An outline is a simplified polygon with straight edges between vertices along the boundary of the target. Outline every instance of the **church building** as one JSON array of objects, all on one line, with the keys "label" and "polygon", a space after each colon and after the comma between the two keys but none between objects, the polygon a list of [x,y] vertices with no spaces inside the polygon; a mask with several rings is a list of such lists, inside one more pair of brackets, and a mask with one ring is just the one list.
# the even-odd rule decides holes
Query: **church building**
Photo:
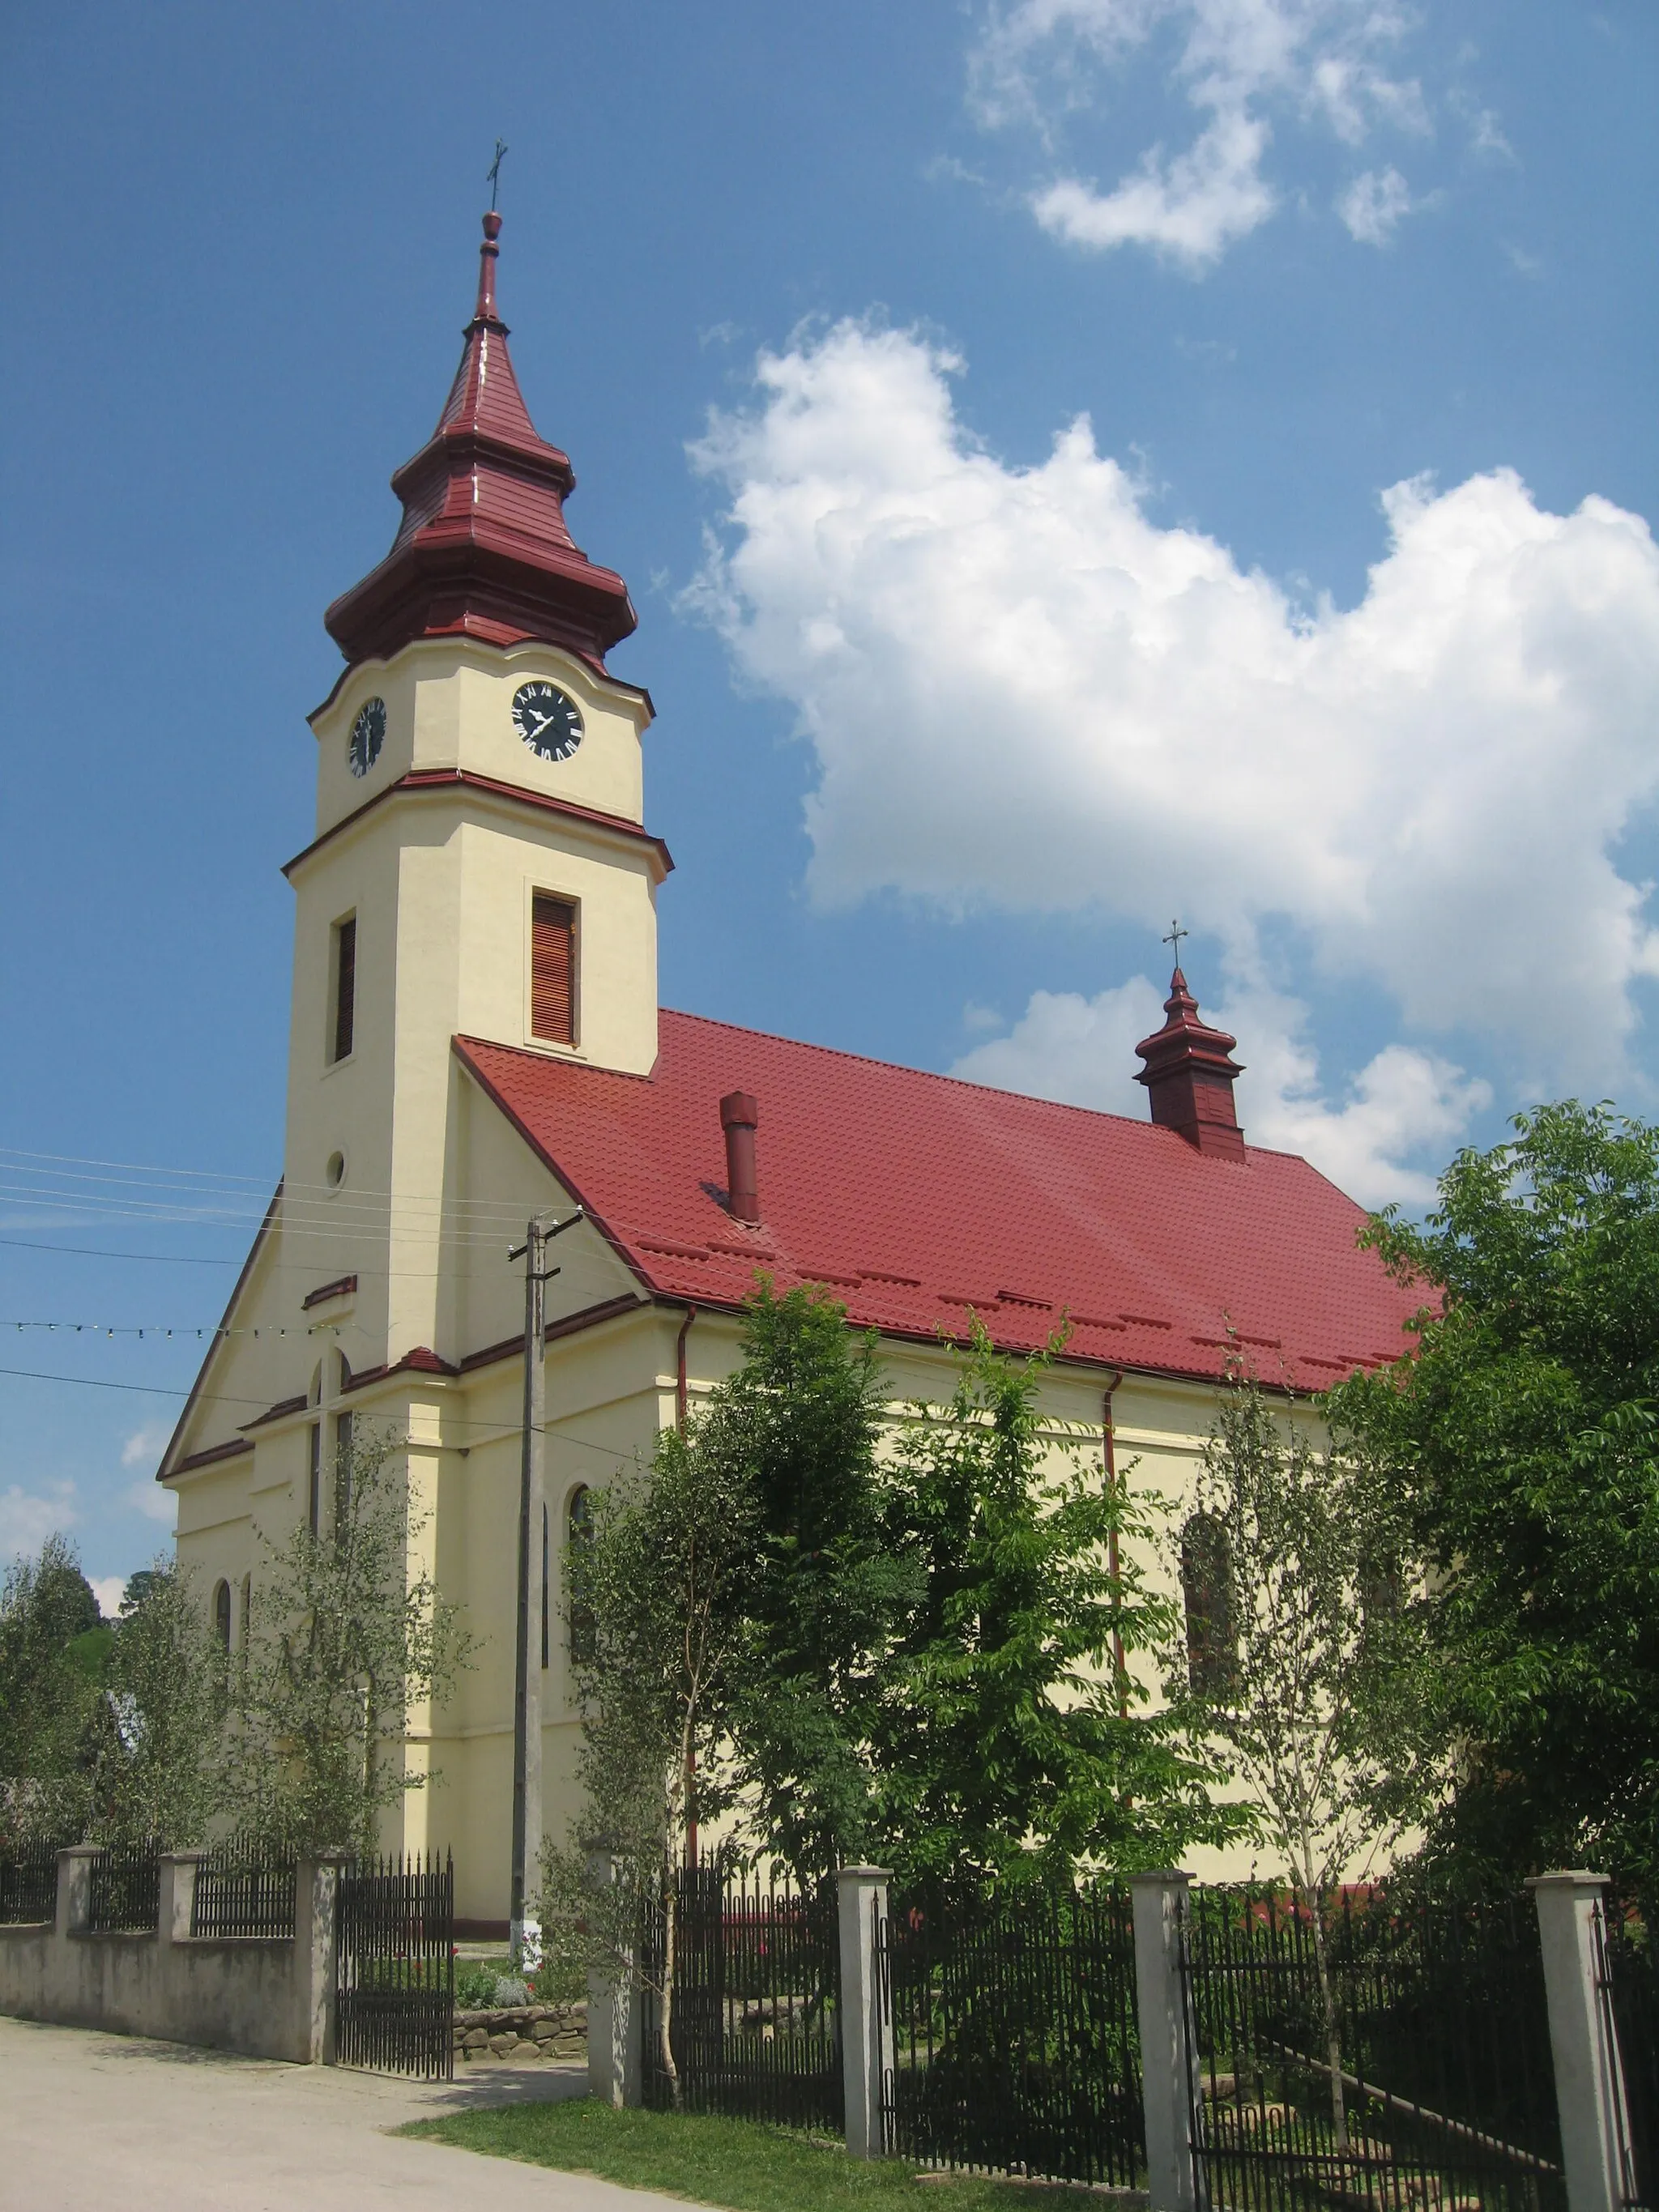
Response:
[{"label": "church building", "polygon": [[1103,1460],[1178,1498],[1203,1448],[1231,1343],[1272,1383],[1308,1392],[1401,1352],[1414,1298],[1355,1244],[1363,1212],[1302,1158],[1249,1146],[1235,1114],[1233,1038],[1206,1025],[1177,967],[1161,1029],[1139,1046],[1150,1114],[1143,1121],[1012,1095],[658,1006],[657,899],[673,862],[646,821],[641,751],[653,702],[605,665],[637,620],[623,578],[586,557],[567,527],[572,464],[532,426],[495,300],[500,217],[490,213],[460,365],[431,439],[391,479],[404,514],[388,556],[325,613],[346,665],[311,722],[318,749],[315,836],[286,866],[296,913],[283,1174],[157,1477],[177,1494],[178,1547],[234,1648],[267,1547],[325,1512],[328,1469],[353,1424],[401,1440],[422,1556],[479,1644],[452,1700],[414,1715],[405,1759],[441,1782],[406,1796],[384,1836],[388,1848],[453,1847],[460,1915],[502,1924],[508,1901],[524,1356],[524,1266],[507,1258],[533,1215],[582,1218],[554,1243],[546,1297],[544,1530],[532,1584],[532,1646],[540,1663],[544,1826],[563,1833],[577,1728],[557,1604],[562,1553],[587,1489],[625,1479],[738,1359],[741,1305],[757,1277],[824,1286],[881,1340],[893,1402],[949,1396],[951,1351],[973,1312],[1014,1353],[1071,1332],[1043,1389],[1048,1414],[1098,1434]]}]

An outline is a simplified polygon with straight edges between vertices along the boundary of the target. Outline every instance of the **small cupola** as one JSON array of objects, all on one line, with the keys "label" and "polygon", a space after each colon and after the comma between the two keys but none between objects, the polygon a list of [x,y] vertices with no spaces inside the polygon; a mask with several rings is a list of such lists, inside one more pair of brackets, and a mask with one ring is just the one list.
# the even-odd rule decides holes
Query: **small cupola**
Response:
[{"label": "small cupola", "polygon": [[1135,1079],[1148,1089],[1152,1122],[1176,1130],[1200,1152],[1243,1161],[1245,1148],[1232,1088],[1243,1068],[1231,1058],[1237,1038],[1202,1023],[1180,966],[1176,966],[1166,1005],[1164,1026],[1134,1048],[1146,1064]]}]

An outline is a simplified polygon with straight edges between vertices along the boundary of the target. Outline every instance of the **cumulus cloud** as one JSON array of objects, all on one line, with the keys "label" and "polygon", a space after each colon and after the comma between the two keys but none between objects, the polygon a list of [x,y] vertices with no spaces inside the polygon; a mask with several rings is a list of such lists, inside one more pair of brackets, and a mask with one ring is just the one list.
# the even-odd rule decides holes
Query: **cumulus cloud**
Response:
[{"label": "cumulus cloud", "polygon": [[[1221,937],[1247,983],[1260,925],[1285,922],[1328,975],[1361,975],[1390,994],[1409,1028],[1482,1030],[1509,1041],[1528,1081],[1589,1087],[1618,1076],[1635,977],[1659,975],[1659,944],[1644,915],[1645,887],[1620,872],[1619,843],[1659,787],[1659,555],[1644,520],[1596,496],[1565,515],[1542,509],[1516,474],[1499,468],[1447,489],[1407,481],[1382,495],[1386,543],[1358,605],[1304,605],[1207,535],[1152,520],[1135,477],[1097,448],[1086,418],[1072,422],[1036,465],[1011,466],[977,445],[957,418],[951,383],[963,364],[915,335],[845,323],[759,362],[756,405],[714,418],[694,459],[725,489],[724,524],[691,596],[721,630],[740,673],[790,702],[819,769],[807,807],[811,895],[830,906],[890,887],[944,909],[1107,910],[1149,925],[1172,911]],[[1340,1108],[1355,1132],[1404,1111],[1406,1068],[1390,1060]],[[1419,1097],[1461,1095],[1431,1066]]]},{"label": "cumulus cloud", "polygon": [[100,1611],[106,1620],[113,1621],[118,1617],[127,1577],[118,1575],[111,1577],[88,1577],[88,1581],[98,1601]]},{"label": "cumulus cloud", "polygon": [[[1490,1098],[1490,1087],[1436,1056],[1395,1043],[1377,1053],[1334,1103],[1321,1090],[1317,1055],[1305,1036],[1307,1009],[1297,1001],[1260,987],[1233,990],[1204,1018],[1243,1038],[1246,1069],[1235,1091],[1238,1113],[1251,1143],[1304,1155],[1361,1203],[1421,1205],[1433,1194],[1431,1179],[1412,1164],[1425,1152],[1441,1158]],[[950,1073],[988,1085],[1146,1119],[1146,1095],[1135,1081],[1134,1044],[1163,1024],[1162,993],[1144,975],[1087,1000],[1081,994],[1038,991],[1006,1035],[988,1040],[961,1056]]]},{"label": "cumulus cloud", "polygon": [[1391,243],[1398,224],[1413,204],[1407,180],[1391,166],[1382,172],[1367,171],[1356,177],[1338,200],[1338,213],[1355,241],[1382,247]]},{"label": "cumulus cloud", "polygon": [[154,1470],[172,1434],[173,1424],[167,1420],[157,1420],[143,1424],[124,1438],[121,1451],[121,1465],[127,1468],[145,1465]]},{"label": "cumulus cloud", "polygon": [[73,1484],[49,1485],[44,1492],[30,1492],[15,1484],[0,1492],[0,1561],[37,1553],[48,1534],[66,1531],[78,1520]]},{"label": "cumulus cloud", "polygon": [[1268,109],[1326,127],[1344,143],[1358,145],[1379,125],[1421,132],[1428,127],[1426,104],[1417,80],[1390,72],[1382,60],[1411,26],[1407,10],[1388,0],[1023,0],[991,12],[969,65],[973,96],[981,119],[994,126],[1018,120],[1035,125],[1052,147],[1060,117],[1091,105],[1096,80],[1158,41],[1173,36],[1179,49],[1174,76],[1203,123],[1190,147],[1171,155],[1160,144],[1146,149],[1138,165],[1108,191],[1075,174],[1060,174],[1030,195],[1032,209],[1045,229],[1074,245],[1099,251],[1128,244],[1150,247],[1199,273],[1265,221],[1279,201],[1263,169],[1271,136]]}]

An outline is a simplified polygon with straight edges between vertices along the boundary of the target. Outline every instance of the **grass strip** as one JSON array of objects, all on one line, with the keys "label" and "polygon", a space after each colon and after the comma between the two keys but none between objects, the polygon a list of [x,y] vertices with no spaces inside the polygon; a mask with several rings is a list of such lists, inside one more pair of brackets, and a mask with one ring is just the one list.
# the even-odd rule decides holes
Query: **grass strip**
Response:
[{"label": "grass strip", "polygon": [[1054,2197],[1028,2186],[967,2176],[932,2177],[918,2186],[918,2169],[902,2160],[854,2161],[842,2149],[783,2129],[714,2116],[616,2109],[586,2098],[477,2109],[410,2123],[396,2132],[493,2155],[566,2170],[735,2212],[842,2212],[842,2208],[908,2207],[910,2212],[1031,2212]]}]

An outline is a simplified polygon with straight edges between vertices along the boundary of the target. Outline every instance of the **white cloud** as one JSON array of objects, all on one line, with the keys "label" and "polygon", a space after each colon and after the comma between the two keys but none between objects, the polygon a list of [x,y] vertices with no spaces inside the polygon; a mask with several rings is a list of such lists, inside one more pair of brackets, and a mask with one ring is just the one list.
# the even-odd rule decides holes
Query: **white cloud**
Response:
[{"label": "white cloud", "polygon": [[171,1529],[174,1527],[176,1502],[174,1493],[152,1479],[132,1484],[124,1493],[126,1503],[142,1516]]},{"label": "white cloud", "polygon": [[[1490,1101],[1490,1089],[1438,1058],[1396,1044],[1387,1046],[1359,1073],[1341,1103],[1332,1104],[1320,1092],[1317,1056],[1305,1039],[1306,1009],[1297,1002],[1260,988],[1233,992],[1204,1018],[1249,1041],[1241,1049],[1247,1064],[1235,1091],[1239,1115],[1250,1142],[1303,1155],[1364,1205],[1422,1204],[1432,1194],[1432,1177],[1413,1162],[1439,1158],[1464,1132],[1472,1114]],[[1145,1119],[1147,1110],[1133,1045],[1163,1024],[1162,993],[1143,975],[1088,1000],[1078,994],[1038,991],[1008,1034],[978,1045],[957,1060],[950,1073],[970,1081]]]},{"label": "white cloud", "polygon": [[1336,209],[1343,222],[1356,241],[1382,247],[1390,244],[1401,219],[1411,210],[1413,204],[1407,183],[1397,169],[1390,167],[1381,172],[1367,171],[1356,177],[1339,199]]},{"label": "white cloud", "polygon": [[1276,199],[1260,173],[1261,157],[1268,136],[1266,124],[1236,111],[1218,115],[1188,152],[1168,162],[1156,148],[1145,157],[1141,169],[1105,196],[1074,179],[1062,179],[1033,196],[1032,207],[1042,227],[1069,243],[1097,249],[1135,242],[1161,249],[1193,267],[1203,267],[1259,225],[1272,212]]},{"label": "white cloud", "polygon": [[[847,324],[760,362],[755,410],[715,417],[695,459],[728,493],[724,530],[691,596],[720,627],[742,677],[790,701],[820,771],[807,807],[812,896],[830,905],[890,887],[945,909],[1109,910],[1150,925],[1173,911],[1229,943],[1243,980],[1256,925],[1275,918],[1305,933],[1325,974],[1362,975],[1390,993],[1409,1026],[1483,1030],[1511,1041],[1528,1082],[1592,1088],[1620,1074],[1634,977],[1659,974],[1643,886],[1619,872],[1618,842],[1659,790],[1659,555],[1644,520],[1594,496],[1567,515],[1542,510],[1514,472],[1497,469],[1445,490],[1409,481],[1382,495],[1389,541],[1356,607],[1304,606],[1206,535],[1153,522],[1135,480],[1075,421],[1036,466],[1011,467],[977,446],[957,421],[950,379],[962,365],[913,335]],[[1400,1089],[1392,1063],[1358,1099],[1375,1118]]]},{"label": "white cloud", "polygon": [[143,1425],[125,1437],[121,1449],[121,1465],[127,1468],[140,1466],[156,1467],[173,1431],[173,1424],[167,1420],[155,1420]]},{"label": "white cloud", "polygon": [[1061,175],[1030,195],[1033,210],[1044,228],[1075,245],[1100,251],[1127,244],[1151,247],[1199,273],[1269,217],[1279,199],[1262,170],[1271,136],[1268,108],[1324,126],[1346,143],[1359,145],[1378,125],[1419,133],[1429,128],[1426,104],[1417,80],[1389,74],[1378,58],[1399,43],[1413,21],[1407,9],[1387,0],[1023,0],[992,11],[969,64],[972,94],[981,120],[993,127],[1018,120],[1034,125],[1052,147],[1059,118],[1091,105],[1101,71],[1119,70],[1161,37],[1173,35],[1180,45],[1174,75],[1203,124],[1191,146],[1172,155],[1156,144],[1107,191],[1074,174]]},{"label": "white cloud", "polygon": [[18,1556],[31,1556],[37,1553],[48,1534],[66,1531],[78,1520],[74,1485],[68,1483],[50,1485],[44,1492],[28,1492],[15,1483],[0,1493],[0,1563]]},{"label": "white cloud", "polygon": [[100,1611],[107,1620],[114,1621],[118,1615],[127,1578],[119,1575],[112,1577],[88,1577],[88,1581],[99,1603]]}]

